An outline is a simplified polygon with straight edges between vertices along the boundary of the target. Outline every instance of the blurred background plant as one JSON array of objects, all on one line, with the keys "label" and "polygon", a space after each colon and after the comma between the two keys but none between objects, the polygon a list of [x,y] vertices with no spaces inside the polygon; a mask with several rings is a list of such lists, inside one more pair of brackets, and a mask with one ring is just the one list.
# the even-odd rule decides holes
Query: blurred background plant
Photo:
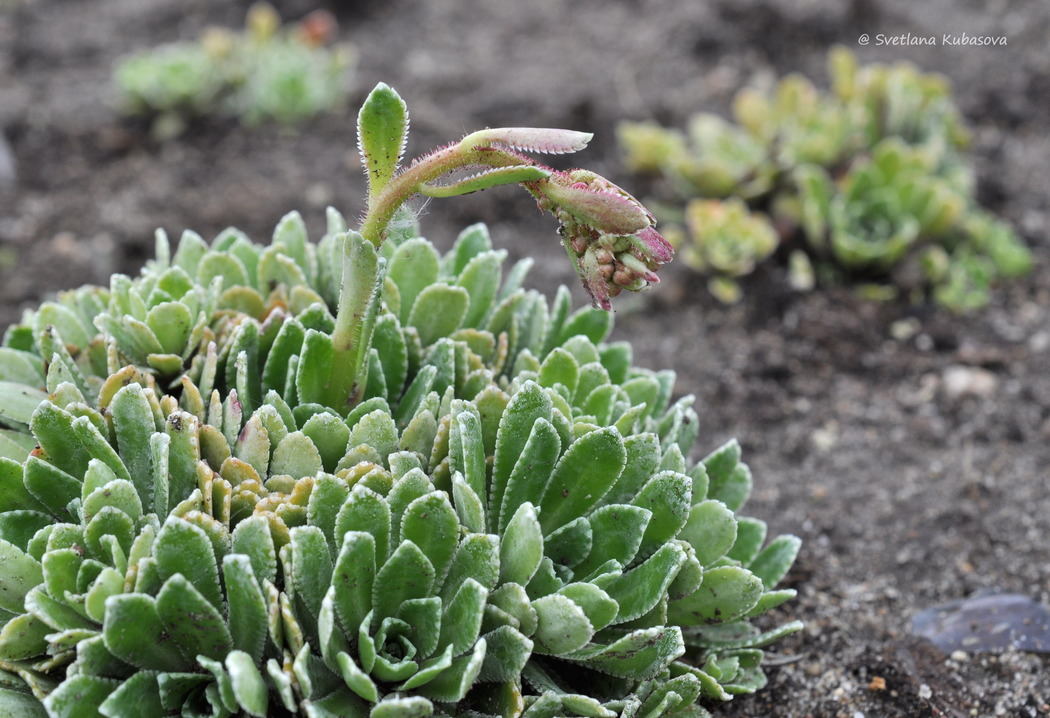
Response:
[{"label": "blurred background plant", "polygon": [[208,28],[196,42],[167,44],[120,60],[114,73],[123,113],[153,118],[152,132],[159,140],[179,136],[191,120],[208,116],[235,117],[250,125],[272,121],[290,125],[342,105],[347,97],[353,50],[348,44],[331,44],[335,29],[335,19],[325,11],[314,11],[298,23],[283,25],[273,6],[258,2],[249,9],[244,30],[238,33],[222,28]]},{"label": "blurred background plant", "polygon": [[958,312],[986,305],[991,289],[1000,279],[1022,275],[1031,268],[1030,253],[1009,225],[983,210],[976,201],[974,170],[965,153],[970,139],[945,78],[907,63],[859,65],[851,52],[839,46],[828,54],[832,91],[822,93],[808,78],[795,74],[782,78],[772,90],[744,89],[733,100],[734,123],[705,112],[692,117],[684,131],[650,122],[624,122],[618,130],[628,169],[660,176],[662,193],[675,199],[663,205],[663,218],[682,227],[668,235],[680,244],[687,264],[712,277],[708,287],[723,302],[737,301],[742,294],[736,280],[776,252],[789,258],[790,283],[797,288],[843,281],[856,282],[867,296],[935,301]]}]

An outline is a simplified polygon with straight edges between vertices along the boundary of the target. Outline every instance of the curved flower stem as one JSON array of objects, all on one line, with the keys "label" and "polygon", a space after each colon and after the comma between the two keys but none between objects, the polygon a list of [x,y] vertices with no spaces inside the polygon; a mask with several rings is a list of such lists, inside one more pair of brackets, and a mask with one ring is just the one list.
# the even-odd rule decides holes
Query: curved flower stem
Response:
[{"label": "curved flower stem", "polygon": [[636,289],[656,281],[655,269],[670,258],[673,250],[652,228],[653,216],[625,191],[596,174],[582,170],[559,172],[540,164],[520,152],[563,154],[584,149],[592,135],[570,130],[539,128],[501,128],[480,130],[417,159],[398,172],[407,136],[408,118],[406,105],[392,89],[380,83],[367,99],[358,117],[358,142],[369,183],[368,206],[358,231],[347,234],[340,298],[331,348],[333,359],[328,387],[338,410],[344,413],[361,400],[366,386],[372,331],[382,298],[384,264],[378,253],[397,210],[415,194],[444,198],[506,184],[519,184],[560,221],[562,240],[595,306],[610,310],[609,298],[623,288]]},{"label": "curved flower stem", "polygon": [[[428,192],[428,183],[466,167],[491,168],[497,172],[481,173],[470,180],[432,189],[434,194],[460,194],[499,184],[539,180],[547,175],[547,171],[536,166],[531,160],[506,150],[461,142],[440,149],[416,161],[403,171],[390,179],[380,192],[370,199],[368,210],[357,233],[349,233],[345,244],[340,298],[332,340],[334,353],[329,384],[331,394],[342,405],[333,407],[344,414],[361,400],[366,385],[372,332],[382,298],[383,260],[376,254],[385,238],[387,228],[399,207],[416,194]],[[522,170],[512,173],[498,173],[499,169],[516,167]]]},{"label": "curved flower stem", "polygon": [[[534,173],[528,179],[537,180],[546,175],[547,171],[528,158],[510,151],[493,147],[476,146],[466,141],[473,136],[468,136],[464,141],[439,149],[417,160],[390,180],[383,189],[371,202],[358,231],[377,248],[383,243],[387,227],[400,206],[414,195],[426,192],[426,184],[459,170],[473,167],[496,169],[521,166],[534,168]],[[521,182],[518,177],[496,179],[488,186]],[[480,186],[470,191],[485,188]],[[466,192],[451,192],[458,195]]]}]

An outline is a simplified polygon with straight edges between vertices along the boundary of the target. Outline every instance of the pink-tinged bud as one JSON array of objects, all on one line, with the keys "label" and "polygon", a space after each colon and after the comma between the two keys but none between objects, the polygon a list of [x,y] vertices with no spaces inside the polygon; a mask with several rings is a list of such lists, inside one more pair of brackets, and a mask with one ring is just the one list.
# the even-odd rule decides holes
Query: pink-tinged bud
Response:
[{"label": "pink-tinged bud", "polygon": [[613,283],[621,287],[628,287],[634,282],[635,278],[627,269],[621,269],[613,273]]},{"label": "pink-tinged bud", "polygon": [[631,273],[635,279],[640,278],[650,283],[658,283],[659,279],[646,263],[632,254],[625,252],[617,256],[618,262],[623,266],[625,270]]},{"label": "pink-tinged bud", "polygon": [[611,310],[610,293],[606,280],[602,275],[598,261],[593,252],[587,250],[582,257],[577,258],[577,269],[584,287],[591,299],[593,305],[607,311]]},{"label": "pink-tinged bud", "polygon": [[583,183],[575,182],[572,177],[563,173],[555,173],[545,181],[539,184],[539,190],[556,204],[586,224],[602,233],[615,234],[633,234],[651,225],[651,220],[647,211],[632,197],[627,193],[604,189],[594,189],[592,185],[578,186]]},{"label": "pink-tinged bud", "polygon": [[673,246],[658,232],[651,225],[630,237],[632,243],[642,254],[658,264],[664,264],[673,260],[674,252]]},{"label": "pink-tinged bud", "polygon": [[328,11],[319,9],[311,12],[300,23],[300,32],[303,39],[307,44],[316,47],[327,45],[335,35],[337,28],[337,22],[334,16]]},{"label": "pink-tinged bud", "polygon": [[569,172],[552,171],[549,177],[528,184],[530,191],[539,198],[540,207],[552,212],[561,224],[559,233],[568,254],[575,262],[577,272],[594,306],[607,310],[611,308],[610,299],[625,289],[634,291],[658,282],[656,269],[673,258],[673,247],[654,229],[655,219],[633,196],[601,176],[585,170],[574,170]]},{"label": "pink-tinged bud", "polygon": [[483,130],[470,134],[461,141],[461,145],[472,148],[499,145],[512,149],[527,152],[550,154],[562,154],[576,152],[585,148],[593,136],[593,134],[569,130],[544,128],[498,128]]}]

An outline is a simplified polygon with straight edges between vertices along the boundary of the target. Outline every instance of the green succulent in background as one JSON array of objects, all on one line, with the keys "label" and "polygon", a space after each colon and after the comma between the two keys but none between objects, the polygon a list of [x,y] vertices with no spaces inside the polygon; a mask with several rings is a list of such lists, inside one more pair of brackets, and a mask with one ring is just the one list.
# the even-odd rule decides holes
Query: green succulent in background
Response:
[{"label": "green succulent in background", "polygon": [[964,148],[970,143],[970,134],[952,98],[950,82],[939,73],[924,73],[911,63],[901,62],[890,65],[875,63],[860,67],[854,54],[840,45],[832,49],[828,57],[828,69],[834,97],[853,115],[855,127],[861,132],[862,146],[873,146],[883,139],[896,136],[911,145],[930,145],[940,154],[948,155]]},{"label": "green succulent in background", "polygon": [[932,286],[936,300],[956,309],[976,309],[988,301],[990,288],[997,277],[1016,277],[1030,270],[1030,255],[1009,226],[983,211],[969,208],[965,189],[951,178],[931,172],[932,155],[921,147],[910,147],[893,138],[881,141],[865,162],[858,162],[836,183],[820,168],[804,167],[798,174],[800,215],[803,234],[816,252],[832,258],[841,271],[861,274],[895,272],[895,287],[920,292],[924,286]]},{"label": "green succulent in background", "polygon": [[767,155],[778,172],[788,171],[792,168],[804,165],[834,166],[855,150],[854,133],[849,109],[833,99],[823,96],[807,78],[795,73],[781,79],[771,97],[753,89],[744,89],[737,94],[733,106],[734,118],[751,135],[763,144],[763,156]]},{"label": "green succulent in background", "polygon": [[[348,231],[342,216],[330,209],[327,235],[311,244],[299,215],[286,215],[265,247],[230,229],[209,242],[185,232],[174,251],[159,232],[156,258],[138,276],[62,294],[7,331],[0,358],[0,713],[23,716],[426,716],[704,716],[711,705],[763,686],[762,648],[801,627],[751,623],[796,593],[777,587],[799,551],[795,536],[766,539],[766,524],[736,514],[748,497],[752,477],[733,441],[698,462],[690,458],[700,427],[690,396],[672,402],[674,374],[634,368],[629,344],[608,341],[610,295],[647,284],[672,252],[635,199],[591,172],[556,173],[521,152],[579,150],[589,138],[581,133],[523,128],[484,130],[399,168],[408,125],[404,102],[381,84],[359,115],[359,138],[371,190],[360,232]],[[529,259],[504,272],[505,251],[494,250],[484,226],[469,227],[444,256],[420,236],[401,205],[412,195],[448,196],[508,183],[520,183],[563,224],[563,242],[596,306],[573,312],[564,287],[552,301],[522,286]]]},{"label": "green succulent in background", "polygon": [[805,237],[816,248],[829,252],[837,263],[848,269],[875,268],[885,270],[894,266],[921,240],[937,240],[957,225],[966,208],[966,198],[944,179],[931,172],[928,155],[919,149],[907,147],[895,139],[887,139],[874,148],[870,157],[853,165],[836,186],[826,172],[814,167],[807,167],[799,173],[800,203]]},{"label": "green succulent in background", "polygon": [[745,202],[736,196],[723,200],[692,199],[686,206],[686,233],[684,237],[672,237],[672,241],[681,245],[680,256],[687,265],[699,272],[717,274],[709,282],[709,290],[723,302],[732,303],[740,299],[741,291],[734,279],[751,273],[757,264],[771,255],[779,246],[779,236],[765,215],[750,212]]},{"label": "green succulent in background", "polygon": [[268,4],[258,3],[249,10],[246,27],[240,34],[210,27],[198,42],[169,44],[121,60],[113,72],[124,113],[153,118],[153,133],[163,140],[181,134],[187,122],[205,116],[234,116],[250,124],[274,121],[290,125],[344,104],[346,98],[348,75],[353,53],[345,44],[326,47],[334,31],[334,18],[319,10],[294,26],[282,27],[275,10]]},{"label": "green succulent in background", "polygon": [[[669,194],[690,203],[696,198],[735,198],[770,216],[793,264],[805,263],[804,251],[817,276],[827,281],[858,280],[869,294],[885,297],[903,295],[919,302],[927,297],[956,311],[983,307],[998,281],[1025,273],[1032,263],[1027,249],[1006,223],[988,220],[975,201],[973,171],[963,152],[970,141],[944,76],[922,72],[908,63],[860,66],[848,49],[833,48],[828,61],[833,91],[822,93],[802,75],[787,75],[772,90],[742,89],[733,102],[734,124],[708,113],[690,118],[687,133],[649,123],[623,123],[618,131],[629,169],[663,175]],[[722,300],[736,301],[741,293],[736,278],[751,271],[753,264],[694,261],[692,267],[712,276],[709,287]],[[716,236],[732,242],[720,217],[710,217],[716,227],[699,229],[695,210],[686,210],[687,236],[682,253],[699,258],[708,253]],[[755,252],[756,235],[740,226],[738,249],[722,251],[726,256],[763,258],[771,252]],[[677,220],[673,209],[666,217]]]},{"label": "green succulent in background", "polygon": [[618,129],[618,138],[625,151],[628,168],[634,171],[664,173],[681,196],[727,197],[731,195],[760,196],[768,192],[775,167],[768,162],[765,146],[758,139],[714,114],[698,114],[688,121],[688,135],[673,129],[665,129],[653,123],[621,123]]}]

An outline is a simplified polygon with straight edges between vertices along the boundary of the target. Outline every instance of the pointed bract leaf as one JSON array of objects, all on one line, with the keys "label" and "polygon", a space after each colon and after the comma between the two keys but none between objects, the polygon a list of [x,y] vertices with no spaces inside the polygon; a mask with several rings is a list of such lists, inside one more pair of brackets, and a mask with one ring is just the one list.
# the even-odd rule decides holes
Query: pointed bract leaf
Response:
[{"label": "pointed bract leaf", "polygon": [[590,133],[562,129],[542,128],[510,127],[512,128],[497,128],[482,130],[468,135],[460,143],[474,147],[487,146],[498,144],[514,149],[527,152],[556,154],[571,153],[583,150],[594,136]]},{"label": "pointed bract leaf", "polygon": [[390,87],[380,82],[369,94],[358,115],[358,143],[362,161],[369,180],[369,195],[373,198],[378,195],[397,170],[405,147],[409,124],[407,106],[400,96]]},{"label": "pointed bract leaf", "polygon": [[420,193],[430,197],[443,198],[467,194],[502,185],[534,181],[544,179],[550,176],[550,171],[531,165],[518,165],[489,169],[451,183],[441,184],[425,183],[420,186]]}]

